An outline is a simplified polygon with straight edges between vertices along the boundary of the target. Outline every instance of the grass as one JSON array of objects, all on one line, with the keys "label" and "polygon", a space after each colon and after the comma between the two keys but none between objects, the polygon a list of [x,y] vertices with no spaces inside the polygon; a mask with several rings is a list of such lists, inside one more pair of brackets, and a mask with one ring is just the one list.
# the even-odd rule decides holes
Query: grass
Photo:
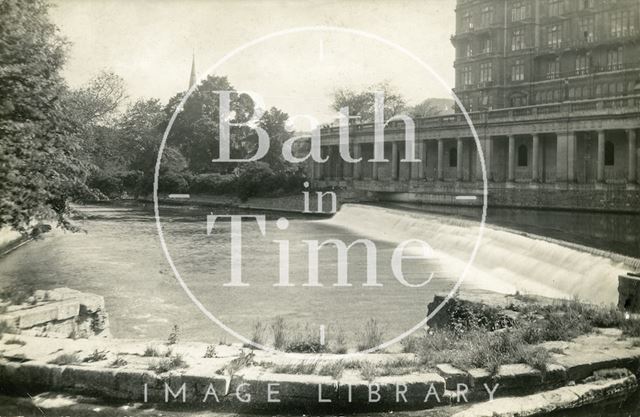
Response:
[{"label": "grass", "polygon": [[59,355],[55,358],[48,361],[49,364],[60,365],[60,366],[65,365],[77,364],[81,362],[79,357],[77,353],[64,353]]},{"label": "grass", "polygon": [[358,342],[357,347],[360,351],[369,349],[375,347],[379,345],[383,342],[383,332],[379,324],[376,319],[370,318],[366,323],[362,331],[358,333]]},{"label": "grass", "polygon": [[107,359],[107,351],[95,349],[92,353],[85,357],[83,361],[86,362],[97,362],[102,361]]},{"label": "grass", "polygon": [[226,374],[232,377],[237,374],[238,371],[253,364],[255,355],[252,351],[248,352],[248,353],[242,350],[239,356],[232,360],[221,369],[215,372],[221,374]]},{"label": "grass", "polygon": [[273,337],[273,345],[275,349],[282,350],[286,348],[287,343],[287,339],[286,326],[283,318],[279,316],[274,319],[274,321],[271,326]]},{"label": "grass", "polygon": [[259,320],[254,323],[253,331],[252,332],[251,341],[256,344],[263,345],[266,343],[266,338],[267,326],[261,321]]},{"label": "grass", "polygon": [[109,365],[109,367],[113,368],[117,368],[122,367],[127,365],[128,363],[122,356],[118,355]]},{"label": "grass", "polygon": [[160,359],[154,362],[149,365],[148,369],[155,372],[159,374],[167,372],[176,369],[188,367],[186,363],[183,358],[181,354],[175,354],[168,357]]},{"label": "grass", "polygon": [[11,305],[18,305],[25,304],[30,299],[31,303],[35,303],[35,299],[32,298],[35,292],[35,287],[28,287],[26,288],[9,288],[5,289],[0,292],[0,300],[3,300],[7,302]]},{"label": "grass", "polygon": [[8,344],[14,344],[22,346],[26,345],[26,342],[23,340],[16,337],[12,337],[10,338],[9,338],[3,343]]},{"label": "grass", "polygon": [[167,349],[163,351],[158,347],[151,345],[147,345],[144,351],[142,356],[147,357],[167,357],[171,355],[172,351],[171,349]]},{"label": "grass", "polygon": [[377,365],[369,362],[362,362],[359,368],[361,375],[364,379],[370,382],[374,380],[380,373]]}]

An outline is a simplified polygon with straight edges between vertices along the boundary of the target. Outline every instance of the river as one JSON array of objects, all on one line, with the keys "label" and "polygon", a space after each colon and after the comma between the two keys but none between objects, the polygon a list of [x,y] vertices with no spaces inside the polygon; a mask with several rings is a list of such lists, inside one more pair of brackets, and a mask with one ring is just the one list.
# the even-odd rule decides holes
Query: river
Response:
[{"label": "river", "polygon": [[[409,330],[424,318],[427,304],[436,292],[450,292],[467,265],[481,232],[478,222],[453,216],[361,205],[345,205],[331,220],[288,214],[289,227],[281,231],[277,226],[278,214],[266,215],[264,236],[254,220],[248,220],[242,231],[242,287],[229,287],[231,258],[229,221],[218,220],[210,235],[206,229],[207,213],[229,214],[228,209],[193,206],[164,206],[159,209],[168,250],[185,283],[206,309],[227,326],[249,338],[259,321],[266,328],[278,317],[282,317],[291,330],[319,335],[321,325],[328,338],[345,338],[352,344],[368,320],[374,317],[387,340]],[[182,339],[217,342],[236,340],[205,317],[180,287],[161,249],[151,205],[120,203],[82,206],[77,221],[85,232],[69,233],[54,231],[0,259],[0,285],[42,288],[68,287],[104,295],[114,337],[165,339],[174,324],[178,325]],[[517,291],[559,297],[578,296],[589,301],[611,303],[617,298],[617,275],[626,269],[620,262],[489,226],[483,230],[477,254],[461,288],[481,288],[509,293]],[[338,239],[348,244],[360,238],[369,238],[375,245],[375,285],[366,285],[368,259],[373,259],[363,246],[356,245],[349,251],[348,286],[338,286],[336,249],[324,247],[319,254],[318,286],[309,286],[309,258],[306,240]],[[395,277],[391,264],[393,253],[399,243],[408,239],[422,239],[432,247],[434,256],[428,259],[406,259],[402,261],[403,283]],[[288,253],[290,287],[278,286],[282,253]],[[284,252],[278,242],[289,241],[289,250]],[[415,287],[430,278],[427,285]],[[557,214],[547,212],[546,218]]]}]

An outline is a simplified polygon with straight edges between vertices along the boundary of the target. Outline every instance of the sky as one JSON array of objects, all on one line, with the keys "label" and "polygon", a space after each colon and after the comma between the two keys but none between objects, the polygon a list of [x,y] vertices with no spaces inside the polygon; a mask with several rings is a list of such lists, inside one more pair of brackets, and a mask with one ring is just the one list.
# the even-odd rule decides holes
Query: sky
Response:
[{"label": "sky", "polygon": [[51,18],[71,44],[69,56],[63,75],[72,87],[78,87],[102,70],[112,70],[124,79],[130,100],[141,98],[158,98],[164,101],[187,88],[193,53],[198,76],[204,76],[217,61],[230,52],[265,35],[292,28],[310,26],[330,26],[369,32],[404,48],[426,63],[442,81],[401,51],[381,42],[355,34],[327,31],[296,32],[276,37],[241,50],[212,73],[227,76],[236,89],[256,92],[263,98],[267,107],[276,106],[291,114],[307,114],[325,123],[336,117],[330,107],[332,93],[339,88],[361,89],[386,80],[413,104],[430,97],[447,97],[454,82],[454,49],[449,39],[455,28],[454,0],[261,0],[182,0],[54,0]]}]

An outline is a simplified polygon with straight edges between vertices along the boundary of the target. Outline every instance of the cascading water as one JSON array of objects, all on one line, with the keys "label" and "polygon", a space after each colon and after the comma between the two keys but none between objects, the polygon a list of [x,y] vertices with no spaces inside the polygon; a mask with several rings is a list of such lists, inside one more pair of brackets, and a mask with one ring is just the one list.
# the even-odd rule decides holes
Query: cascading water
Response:
[{"label": "cascading water", "polygon": [[[472,287],[507,293],[519,292],[553,297],[568,298],[576,297],[584,301],[608,304],[617,302],[617,287],[618,275],[625,272],[625,264],[607,257],[539,237],[535,237],[486,225],[476,257],[465,279],[463,287]],[[423,213],[410,212],[394,209],[353,204],[345,204],[335,216],[325,222],[369,238],[398,242],[409,239],[422,239],[432,246],[445,269],[443,273],[458,277],[470,257],[480,231],[479,222]]]}]

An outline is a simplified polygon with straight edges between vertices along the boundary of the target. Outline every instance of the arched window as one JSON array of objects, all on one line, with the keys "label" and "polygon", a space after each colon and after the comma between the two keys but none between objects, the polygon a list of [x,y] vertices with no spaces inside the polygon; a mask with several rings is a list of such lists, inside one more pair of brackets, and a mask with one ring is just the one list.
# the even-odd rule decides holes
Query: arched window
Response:
[{"label": "arched window", "polygon": [[457,165],[457,149],[454,147],[453,147],[449,149],[449,167],[456,167]]},{"label": "arched window", "polygon": [[521,145],[518,147],[517,158],[517,165],[520,167],[526,167],[528,164],[528,149],[526,145]]},{"label": "arched window", "polygon": [[605,144],[604,160],[604,164],[607,166],[613,166],[615,162],[614,152],[615,148],[614,144],[610,141],[606,141]]}]

